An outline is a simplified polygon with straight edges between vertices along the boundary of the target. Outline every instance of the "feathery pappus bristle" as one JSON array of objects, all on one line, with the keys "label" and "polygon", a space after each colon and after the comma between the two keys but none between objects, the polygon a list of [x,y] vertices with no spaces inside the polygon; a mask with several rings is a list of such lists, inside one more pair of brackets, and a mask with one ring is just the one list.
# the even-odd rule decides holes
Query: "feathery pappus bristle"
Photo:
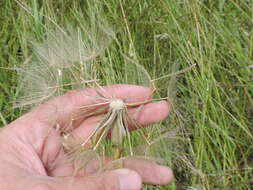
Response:
[{"label": "feathery pappus bristle", "polygon": [[15,69],[19,76],[18,95],[14,101],[14,107],[34,106],[40,104],[53,97],[58,96],[70,90],[92,86],[91,83],[94,83],[98,81],[96,68],[93,63],[94,59],[98,56],[101,55],[111,42],[114,34],[112,30],[108,28],[108,29],[99,24],[96,29],[96,33],[92,33],[87,27],[85,32],[79,28],[75,29],[69,25],[65,29],[61,28],[53,31],[48,31],[46,40],[42,43],[33,42],[32,45],[33,51],[33,55],[27,59],[21,67]]}]

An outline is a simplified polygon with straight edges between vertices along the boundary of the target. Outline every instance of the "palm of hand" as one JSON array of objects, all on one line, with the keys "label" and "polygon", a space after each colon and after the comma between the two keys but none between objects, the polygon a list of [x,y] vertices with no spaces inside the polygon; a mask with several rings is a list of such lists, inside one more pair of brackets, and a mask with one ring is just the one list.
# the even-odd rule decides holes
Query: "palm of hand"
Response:
[{"label": "palm of hand", "polygon": [[[50,116],[59,119],[59,122],[64,125],[66,117],[76,111],[76,107],[92,104],[91,100],[83,98],[81,91],[77,91],[62,96],[47,103],[28,113],[10,124],[1,131],[0,136],[0,148],[1,152],[0,159],[0,189],[16,190],[18,189],[37,190],[54,190],[67,189],[70,187],[77,190],[86,188],[95,190],[100,189],[140,189],[141,183],[160,184],[166,184],[172,179],[172,173],[170,169],[166,167],[147,162],[134,160],[130,161],[125,164],[126,169],[120,169],[104,172],[96,178],[91,178],[84,173],[73,179],[73,177],[58,177],[61,176],[67,176],[73,172],[73,166],[68,164],[51,167],[56,159],[64,159],[65,156],[60,138],[60,134],[46,118]],[[149,124],[165,118],[169,112],[167,104],[164,102],[146,104],[141,114],[137,119],[143,125]],[[150,90],[142,87],[124,85],[111,86],[109,90],[114,92],[117,97],[131,101],[140,101],[150,96]],[[77,134],[83,139],[87,138],[87,134],[92,130],[100,116],[96,116],[87,119],[76,125],[72,133]],[[64,107],[66,111],[58,113],[52,116],[52,108],[59,110]],[[160,114],[154,114],[158,109]],[[132,91],[131,95],[127,92]]]}]

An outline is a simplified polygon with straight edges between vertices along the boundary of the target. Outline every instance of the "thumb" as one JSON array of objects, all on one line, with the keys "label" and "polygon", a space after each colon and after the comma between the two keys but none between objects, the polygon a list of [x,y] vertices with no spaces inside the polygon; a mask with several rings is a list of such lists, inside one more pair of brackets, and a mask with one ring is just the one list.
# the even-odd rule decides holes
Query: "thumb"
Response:
[{"label": "thumb", "polygon": [[[48,188],[41,189],[50,190],[83,190],[87,189],[92,190],[140,190],[142,185],[142,181],[140,175],[136,172],[132,170],[126,169],[118,169],[114,170],[108,171],[102,173],[95,176],[83,177],[73,177],[59,178],[55,178],[50,181],[50,184],[46,184]],[[41,186],[44,187],[45,185]]]}]

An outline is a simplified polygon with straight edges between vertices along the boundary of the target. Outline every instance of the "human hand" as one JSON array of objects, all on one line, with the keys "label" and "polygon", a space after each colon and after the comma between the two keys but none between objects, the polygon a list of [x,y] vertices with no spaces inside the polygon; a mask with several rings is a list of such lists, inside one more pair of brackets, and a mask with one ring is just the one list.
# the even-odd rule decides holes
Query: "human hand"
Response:
[{"label": "human hand", "polygon": [[[137,160],[128,161],[124,166],[125,168],[106,171],[94,179],[89,176],[84,174],[77,177],[59,177],[71,172],[74,169],[68,165],[51,168],[50,165],[57,159],[64,157],[64,153],[58,130],[55,130],[55,125],[53,120],[57,120],[60,127],[65,125],[69,116],[77,114],[78,108],[87,105],[92,104],[92,99],[81,94],[88,90],[90,94],[95,93],[94,89],[85,89],[83,90],[73,91],[52,100],[40,106],[11,123],[0,131],[0,189],[7,190],[16,190],[20,189],[31,190],[66,190],[70,189],[77,190],[112,190],[116,189],[125,190],[137,190],[141,188],[142,183],[163,185],[169,183],[173,175],[171,169],[150,162]],[[137,102],[145,100],[151,96],[151,91],[144,87],[129,85],[112,85],[104,88],[113,93],[117,97],[132,102]],[[167,117],[169,111],[169,107],[165,101],[146,104],[137,119],[141,125],[147,125],[161,120]],[[89,132],[93,129],[99,116],[94,116],[76,124],[71,132],[85,138]],[[49,136],[48,131],[51,131]]]}]

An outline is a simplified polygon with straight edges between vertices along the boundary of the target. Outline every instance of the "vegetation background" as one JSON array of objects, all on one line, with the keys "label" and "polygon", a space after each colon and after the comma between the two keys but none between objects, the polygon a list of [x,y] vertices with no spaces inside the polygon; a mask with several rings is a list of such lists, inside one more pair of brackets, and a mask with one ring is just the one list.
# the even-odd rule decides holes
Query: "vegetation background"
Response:
[{"label": "vegetation background", "polygon": [[[147,186],[143,189],[150,189],[173,190],[177,189],[192,190],[212,190],[217,189],[248,190],[253,189],[253,53],[253,0],[109,0],[43,0],[22,0],[22,2],[30,8],[28,12],[15,1],[11,0],[0,0],[0,126],[4,126],[22,114],[21,110],[13,108],[11,102],[17,95],[17,76],[15,71],[6,69],[21,65],[31,53],[30,39],[43,40],[45,36],[45,30],[56,27],[48,18],[61,25],[68,22],[79,23],[88,18],[92,18],[94,12],[98,13],[115,27],[118,42],[112,45],[106,54],[110,59],[110,64],[119,69],[122,64],[122,56],[119,51],[136,58],[151,74],[153,78],[162,76],[171,72],[171,68],[176,64],[182,69],[197,64],[194,68],[178,77],[176,97],[173,102],[173,110],[170,119],[162,124],[171,131],[177,133],[178,138],[174,141],[173,152],[169,146],[166,153],[167,164],[173,168],[175,176],[173,183],[167,186],[159,187]],[[102,64],[108,76],[111,71],[109,67]],[[161,80],[157,82],[157,86],[162,88],[165,83]]]}]

